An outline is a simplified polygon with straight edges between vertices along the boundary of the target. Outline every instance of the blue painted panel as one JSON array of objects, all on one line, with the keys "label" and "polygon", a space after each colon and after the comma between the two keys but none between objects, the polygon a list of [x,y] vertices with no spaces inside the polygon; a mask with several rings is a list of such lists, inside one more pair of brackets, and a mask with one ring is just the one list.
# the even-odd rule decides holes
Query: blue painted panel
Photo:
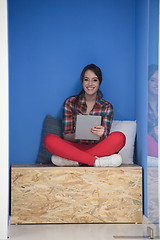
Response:
[{"label": "blue painted panel", "polygon": [[79,80],[80,73],[82,69],[86,64],[93,63],[97,64],[102,70],[104,79],[101,87],[104,94],[104,98],[113,103],[115,110],[115,119],[135,120],[135,16],[135,1],[131,0],[105,0],[87,0],[75,1],[71,0],[67,1],[63,0],[54,1],[48,0],[25,0],[21,1],[17,0],[9,0],[9,64],[10,68],[9,72],[10,80],[10,163],[35,163],[38,151],[43,120],[46,114],[50,114],[54,116],[61,116],[61,110],[64,99],[69,96],[78,93],[81,87]]},{"label": "blue painted panel", "polygon": [[135,91],[136,99],[136,105],[135,103],[136,109],[137,128],[136,151],[136,155],[137,163],[143,167],[143,186],[144,208],[144,213],[147,217],[147,207],[148,209],[147,202],[147,124],[148,102],[148,29],[148,12],[149,8],[148,1],[144,0],[140,1],[136,0],[136,56],[135,60],[136,64],[136,76],[135,80],[136,86],[136,93]]}]

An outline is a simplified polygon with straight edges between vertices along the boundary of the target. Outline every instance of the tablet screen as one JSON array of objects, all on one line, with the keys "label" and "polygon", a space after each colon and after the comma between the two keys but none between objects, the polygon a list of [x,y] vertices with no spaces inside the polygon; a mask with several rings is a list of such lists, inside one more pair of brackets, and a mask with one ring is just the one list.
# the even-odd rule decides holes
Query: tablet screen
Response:
[{"label": "tablet screen", "polygon": [[75,139],[79,139],[94,140],[99,140],[100,137],[94,134],[90,131],[93,127],[101,125],[101,116],[87,115],[77,115],[76,125],[75,138]]}]

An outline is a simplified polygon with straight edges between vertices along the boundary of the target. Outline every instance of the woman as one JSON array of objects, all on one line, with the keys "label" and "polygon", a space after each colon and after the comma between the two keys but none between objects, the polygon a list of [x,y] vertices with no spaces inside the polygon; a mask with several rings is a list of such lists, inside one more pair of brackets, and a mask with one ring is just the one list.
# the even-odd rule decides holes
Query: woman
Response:
[{"label": "woman", "polygon": [[158,66],[154,64],[150,64],[148,70],[148,154],[149,156],[158,157]]},{"label": "woman", "polygon": [[[114,132],[109,135],[113,117],[113,108],[112,104],[102,99],[102,94],[99,88],[102,81],[102,73],[99,67],[93,64],[91,64],[86,66],[83,70],[81,74],[81,81],[83,89],[79,94],[71,97],[66,100],[64,104],[63,115],[63,123],[64,129],[63,133],[64,139],[52,134],[47,135],[44,140],[44,142],[46,149],[57,156],[52,156],[52,161],[55,165],[60,166],[78,166],[80,162],[80,164],[85,164],[91,166],[118,166],[122,163],[122,159],[118,152],[122,149],[125,144],[125,137],[123,133],[119,132]],[[100,126],[96,126],[91,129],[92,133],[100,137],[100,141],[90,140],[75,140],[75,130],[76,116],[79,114],[99,115],[102,116],[102,122]]]}]

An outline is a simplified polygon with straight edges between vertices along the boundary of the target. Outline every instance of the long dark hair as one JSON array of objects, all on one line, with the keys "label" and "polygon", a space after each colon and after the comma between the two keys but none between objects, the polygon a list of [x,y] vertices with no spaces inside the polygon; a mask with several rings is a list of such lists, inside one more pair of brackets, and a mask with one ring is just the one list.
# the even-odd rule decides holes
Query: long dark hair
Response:
[{"label": "long dark hair", "polygon": [[154,64],[152,64],[148,66],[148,80],[150,80],[150,79],[155,72],[158,71],[158,65]]},{"label": "long dark hair", "polygon": [[83,82],[84,75],[87,70],[90,70],[94,72],[98,78],[100,82],[101,85],[102,79],[102,72],[100,68],[94,64],[90,64],[86,66],[85,66],[82,71],[80,77],[81,81]]}]

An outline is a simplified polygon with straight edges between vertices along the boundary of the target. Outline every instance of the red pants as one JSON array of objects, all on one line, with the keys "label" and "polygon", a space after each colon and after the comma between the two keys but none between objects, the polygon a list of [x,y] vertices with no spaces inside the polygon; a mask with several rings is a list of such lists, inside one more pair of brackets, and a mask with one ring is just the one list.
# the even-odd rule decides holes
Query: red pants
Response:
[{"label": "red pants", "polygon": [[121,132],[112,132],[110,135],[100,142],[96,144],[92,144],[88,145],[78,143],[70,142],[60,138],[59,136],[53,134],[49,134],[45,136],[44,140],[44,144],[47,150],[54,154],[63,158],[79,162],[85,164],[90,165],[94,165],[96,158],[95,156],[99,157],[108,156],[117,153],[124,147],[125,143],[125,135]]}]

